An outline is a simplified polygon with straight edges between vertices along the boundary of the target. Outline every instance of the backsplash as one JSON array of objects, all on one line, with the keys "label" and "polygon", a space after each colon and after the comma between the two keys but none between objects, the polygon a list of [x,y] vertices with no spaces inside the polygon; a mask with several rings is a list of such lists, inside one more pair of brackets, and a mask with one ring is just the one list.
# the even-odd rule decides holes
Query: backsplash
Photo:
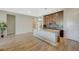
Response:
[{"label": "backsplash", "polygon": [[58,29],[58,30],[62,29],[62,26],[59,25],[55,23],[49,23],[47,27],[47,28],[52,29]]}]

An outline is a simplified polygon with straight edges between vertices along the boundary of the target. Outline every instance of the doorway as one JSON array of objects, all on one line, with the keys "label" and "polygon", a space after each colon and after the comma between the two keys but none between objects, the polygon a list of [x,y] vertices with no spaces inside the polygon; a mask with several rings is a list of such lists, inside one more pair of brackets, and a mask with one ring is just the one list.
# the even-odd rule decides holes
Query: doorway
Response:
[{"label": "doorway", "polygon": [[7,35],[14,35],[15,33],[15,17],[16,16],[7,14],[7,27],[8,25],[7,30]]}]

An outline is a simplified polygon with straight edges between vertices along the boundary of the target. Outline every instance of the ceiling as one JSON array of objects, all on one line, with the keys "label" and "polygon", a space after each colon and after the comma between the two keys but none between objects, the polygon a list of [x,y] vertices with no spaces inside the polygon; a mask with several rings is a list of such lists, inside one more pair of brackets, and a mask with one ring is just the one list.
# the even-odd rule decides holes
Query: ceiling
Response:
[{"label": "ceiling", "polygon": [[55,12],[63,10],[63,8],[0,8],[0,10],[12,12],[21,14],[26,15],[34,16],[37,17],[45,15],[52,13],[56,13]]}]

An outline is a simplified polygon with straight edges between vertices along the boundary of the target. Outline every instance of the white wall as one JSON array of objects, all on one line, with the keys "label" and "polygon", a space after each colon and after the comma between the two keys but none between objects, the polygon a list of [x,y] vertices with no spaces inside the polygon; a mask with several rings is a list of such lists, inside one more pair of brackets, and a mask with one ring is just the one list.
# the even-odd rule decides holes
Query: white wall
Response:
[{"label": "white wall", "polygon": [[5,13],[1,11],[0,14],[0,21],[2,21],[6,22],[6,13]]},{"label": "white wall", "polygon": [[65,9],[64,12],[64,23],[63,21],[64,25],[65,37],[66,37],[73,40],[78,41],[79,41],[79,9]]},{"label": "white wall", "polygon": [[16,34],[27,33],[28,32],[32,32],[32,17],[28,16],[20,15],[16,15]]},{"label": "white wall", "polygon": [[16,19],[15,18],[16,21],[15,28],[16,26],[15,30],[16,34],[20,34],[25,33],[32,32],[32,18],[34,17],[30,16],[27,16],[19,14],[9,12],[1,11],[0,12],[0,20],[7,22],[7,14],[14,15],[15,15]]}]

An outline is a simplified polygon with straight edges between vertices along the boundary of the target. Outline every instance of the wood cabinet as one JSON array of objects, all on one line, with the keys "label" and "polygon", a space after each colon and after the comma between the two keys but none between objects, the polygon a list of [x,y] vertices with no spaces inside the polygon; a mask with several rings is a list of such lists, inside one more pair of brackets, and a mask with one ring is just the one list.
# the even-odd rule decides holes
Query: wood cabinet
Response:
[{"label": "wood cabinet", "polygon": [[63,11],[60,11],[55,13],[49,14],[44,16],[44,25],[46,25],[46,28],[49,23],[53,23],[54,22],[60,26],[61,25],[63,25]]}]

